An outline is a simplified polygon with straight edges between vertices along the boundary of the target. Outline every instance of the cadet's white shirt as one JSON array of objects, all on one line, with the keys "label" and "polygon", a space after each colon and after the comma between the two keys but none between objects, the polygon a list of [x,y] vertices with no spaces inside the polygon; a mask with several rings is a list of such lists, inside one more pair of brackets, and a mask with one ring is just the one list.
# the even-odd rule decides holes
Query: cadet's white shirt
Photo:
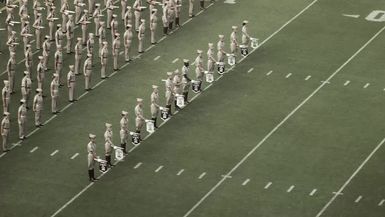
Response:
[{"label": "cadet's white shirt", "polygon": [[34,106],[35,110],[42,110],[43,108],[43,97],[38,95],[37,93],[34,98]]},{"label": "cadet's white shirt", "polygon": [[106,130],[104,134],[105,142],[110,142],[112,145],[112,140],[113,132],[109,130]]},{"label": "cadet's white shirt", "polygon": [[20,105],[18,109],[18,123],[20,124],[22,120],[20,119],[22,118],[26,118],[27,114],[27,110],[25,105]]},{"label": "cadet's white shirt", "polygon": [[184,65],[182,68],[182,74],[188,74],[189,68]]},{"label": "cadet's white shirt", "polygon": [[127,43],[132,40],[133,36],[132,30],[128,29],[127,29],[124,34],[124,39],[125,45],[129,45]]},{"label": "cadet's white shirt", "polygon": [[159,93],[153,92],[152,91],[151,98],[151,104],[155,105],[156,106],[160,105],[159,104]]},{"label": "cadet's white shirt", "polygon": [[59,82],[60,81],[53,79],[50,86],[51,88],[51,95],[54,96],[58,96],[59,88]]},{"label": "cadet's white shirt", "polygon": [[26,88],[30,88],[32,83],[31,79],[29,77],[25,76],[24,76],[22,80],[22,87]]},{"label": "cadet's white shirt", "polygon": [[140,118],[140,119],[144,120],[143,113],[143,109],[138,105],[136,105],[135,110],[135,112],[136,118]]},{"label": "cadet's white shirt", "polygon": [[230,36],[230,39],[232,43],[237,43],[236,33],[234,32],[232,32]]},{"label": "cadet's white shirt", "polygon": [[120,121],[120,127],[126,130],[128,130],[128,119],[124,117],[122,117]]},{"label": "cadet's white shirt", "polygon": [[217,44],[217,50],[219,51],[223,51],[224,49],[224,45],[225,45],[224,41],[219,40]]},{"label": "cadet's white shirt", "polygon": [[140,23],[138,36],[142,37],[142,33],[143,35],[145,31],[145,26],[143,22],[141,25]]},{"label": "cadet's white shirt", "polygon": [[94,142],[90,141],[87,145],[87,152],[90,154],[95,154],[96,148],[96,144]]},{"label": "cadet's white shirt", "polygon": [[8,99],[10,98],[10,89],[6,87],[3,87],[2,92],[2,97]]},{"label": "cadet's white shirt", "polygon": [[198,67],[202,67],[203,63],[203,59],[199,54],[198,56],[195,60],[195,66]]}]

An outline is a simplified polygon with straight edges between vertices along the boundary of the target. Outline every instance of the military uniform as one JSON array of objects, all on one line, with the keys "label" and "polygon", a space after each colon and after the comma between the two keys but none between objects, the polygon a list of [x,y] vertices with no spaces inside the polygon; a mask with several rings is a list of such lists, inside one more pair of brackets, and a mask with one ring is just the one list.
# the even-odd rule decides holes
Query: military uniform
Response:
[{"label": "military uniform", "polygon": [[145,27],[145,20],[143,19],[142,18],[141,23],[139,27],[138,38],[139,43],[138,46],[138,51],[139,53],[143,53],[143,45],[144,41]]},{"label": "military uniform", "polygon": [[242,45],[246,46],[248,47],[250,40],[251,37],[250,37],[248,33],[247,28],[248,21],[246,20],[244,20],[242,26]]},{"label": "military uniform", "polygon": [[125,55],[125,59],[126,61],[130,61],[130,53],[132,41],[133,36],[132,27],[131,25],[127,25],[126,28],[126,30],[124,34],[124,39]]},{"label": "military uniform", "polygon": [[57,29],[55,33],[55,43],[57,48],[58,46],[63,47],[63,43],[62,43],[64,35],[63,37],[62,26],[63,25],[59,24],[57,25]]},{"label": "military uniform", "polygon": [[151,43],[154,44],[156,43],[155,34],[156,36],[157,20],[158,22],[157,13],[157,9],[154,9],[151,11],[150,22],[151,40]]},{"label": "military uniform", "polygon": [[4,86],[2,90],[2,95],[3,109],[3,113],[5,112],[9,112],[10,98],[11,91],[9,85],[9,81],[5,80],[2,82],[4,82]]},{"label": "military uniform", "polygon": [[214,72],[216,60],[214,58],[214,48],[212,43],[209,43],[208,45],[207,58],[208,56],[207,65],[207,69],[208,73],[212,73]]},{"label": "military uniform", "polygon": [[82,49],[83,51],[82,42],[82,38],[78,37],[77,40],[77,42],[75,46],[75,74],[78,75],[80,74],[80,63],[82,56]]},{"label": "military uniform", "polygon": [[10,58],[7,63],[7,69],[8,79],[10,86],[10,90],[12,94],[14,92],[15,80],[15,75],[16,59],[16,55],[15,53],[11,53],[10,56]]},{"label": "military uniform", "polygon": [[95,5],[95,11],[94,9],[93,15],[95,26],[95,36],[98,37],[99,37],[99,31],[98,31],[100,27],[100,17],[102,17],[103,16],[100,9],[100,5],[101,4],[97,3]]},{"label": "military uniform", "polygon": [[159,110],[160,106],[159,103],[159,99],[158,86],[154,85],[152,86],[153,90],[153,91],[151,95],[151,116],[154,123],[154,127],[157,128],[157,118],[159,114]]},{"label": "military uniform", "polygon": [[119,67],[118,66],[119,51],[120,47],[120,34],[118,33],[115,34],[115,39],[113,40],[112,47],[113,63],[113,67],[114,71],[117,71]]},{"label": "military uniform", "polygon": [[97,158],[96,151],[96,145],[95,140],[96,136],[92,134],[89,134],[89,137],[90,141],[87,145],[87,150],[88,154],[87,158],[88,162],[88,168],[89,180],[92,182],[96,180],[97,180],[94,175],[95,159]]},{"label": "military uniform", "polygon": [[178,69],[177,69],[174,74],[175,74],[173,80],[174,91],[173,91],[175,95],[174,101],[175,105],[175,108],[180,109],[180,108],[177,104],[177,95],[182,95],[183,93],[183,88],[182,77]]},{"label": "military uniform", "polygon": [[105,41],[103,43],[103,48],[102,48],[100,56],[101,60],[101,78],[104,79],[106,78],[106,69],[107,65],[108,51],[108,43],[109,42]]},{"label": "military uniform", "polygon": [[121,0],[121,16],[122,20],[124,20],[125,12],[126,14],[127,4],[127,0]]},{"label": "military uniform", "polygon": [[35,41],[36,45],[36,49],[38,49],[38,51],[41,47],[41,29],[44,28],[43,25],[41,18],[41,13],[38,13],[37,16],[37,18],[33,24],[33,26],[35,29],[35,34],[36,38]]},{"label": "military uniform", "polygon": [[79,21],[82,9],[82,8],[84,5],[83,0],[74,0],[75,10],[75,22],[78,23],[78,21]]},{"label": "military uniform", "polygon": [[123,148],[123,151],[126,155],[127,153],[126,146],[128,139],[129,132],[128,127],[128,116],[127,118],[128,112],[124,111],[123,110],[121,114],[122,116],[122,117],[120,121],[120,134],[121,144],[121,148]]},{"label": "military uniform", "polygon": [[85,77],[85,90],[87,91],[91,90],[90,85],[91,81],[92,69],[92,62],[90,56],[88,56],[88,57],[85,61],[83,68],[83,73]]},{"label": "military uniform", "polygon": [[118,34],[118,19],[116,14],[113,14],[112,19],[110,24],[111,30],[111,38],[113,42],[114,39],[117,32]]},{"label": "military uniform", "polygon": [[21,31],[20,34],[23,38],[24,48],[25,51],[27,46],[27,45],[31,43],[30,42],[29,38],[32,37],[32,34],[30,34],[29,23],[30,22],[26,21],[24,22],[24,26]]},{"label": "military uniform", "polygon": [[81,24],[82,34],[82,41],[83,45],[85,45],[87,40],[87,25],[90,23],[89,18],[88,10],[84,10],[84,13],[82,17],[80,18],[79,23]]},{"label": "military uniform", "polygon": [[56,72],[59,76],[59,81],[60,85],[62,84],[61,81],[61,74],[63,66],[63,60],[62,47],[60,46],[58,46],[56,51],[55,54],[55,74]]},{"label": "military uniform", "polygon": [[24,71],[24,77],[22,78],[21,85],[21,89],[22,99],[26,101],[26,104],[28,108],[28,101],[29,99],[32,86],[32,82],[29,75],[30,73],[28,71]]},{"label": "military uniform", "polygon": [[182,68],[182,73],[183,77],[182,78],[183,90],[183,94],[185,103],[188,103],[188,95],[190,88],[191,84],[191,80],[188,76],[189,66],[189,60],[185,59],[184,60],[184,64]]},{"label": "military uniform", "polygon": [[58,113],[57,104],[59,96],[59,75],[55,73],[54,76],[53,80],[52,80],[50,85],[51,99],[51,112],[54,114]]},{"label": "military uniform", "polygon": [[7,147],[8,143],[8,139],[10,130],[10,121],[9,117],[10,113],[8,112],[4,112],[4,116],[1,123],[1,127],[2,143],[2,148],[3,152],[5,152],[9,151]]},{"label": "military uniform", "polygon": [[70,65],[69,68],[70,69],[67,75],[67,82],[68,92],[68,96],[69,102],[73,102],[74,100],[74,94],[76,78],[74,71],[74,65]]},{"label": "military uniform", "polygon": [[139,27],[141,18],[142,8],[142,0],[135,0],[134,5],[133,3],[133,8],[135,11],[134,10],[135,20],[135,29],[138,33],[139,29]]},{"label": "military uniform", "polygon": [[113,14],[113,11],[115,7],[113,4],[114,4],[113,0],[107,0],[106,6],[107,12],[107,29],[110,29],[110,26]]},{"label": "military uniform", "polygon": [[43,50],[42,53],[44,65],[46,68],[47,71],[48,62],[50,51],[51,44],[50,43],[50,39],[48,35],[47,36],[46,34],[45,39],[42,46]]},{"label": "military uniform", "polygon": [[112,129],[112,125],[108,123],[106,123],[105,126],[106,126],[106,130],[104,134],[105,142],[105,159],[107,162],[107,166],[111,167],[114,166],[111,162],[111,157],[112,151],[113,145],[114,147],[112,140],[113,134]]},{"label": "military uniform", "polygon": [[55,19],[55,7],[53,6],[52,5],[51,10],[49,10],[48,14],[46,19],[48,20],[49,32],[50,40],[53,40],[54,38],[54,24],[55,26],[54,22],[56,18],[57,19],[56,17]]},{"label": "military uniform", "polygon": [[196,59],[195,60],[195,67],[196,79],[201,82],[203,81],[204,70],[203,65],[203,61],[202,52],[201,50],[197,50],[198,55]]},{"label": "military uniform", "polygon": [[180,27],[180,17],[182,4],[182,0],[176,0],[175,18],[175,23],[176,27]]},{"label": "military uniform", "polygon": [[38,63],[37,70],[37,75],[36,73],[37,79],[38,88],[42,89],[43,91],[43,87],[45,76],[45,67],[43,61],[43,57],[41,56],[39,56],[39,60],[40,62]]},{"label": "military uniform", "polygon": [[94,46],[95,41],[94,43],[94,35],[93,33],[89,33],[89,37],[87,41],[86,48],[87,46],[87,56],[90,55],[92,64],[93,66],[93,60],[94,62],[93,58]]},{"label": "military uniform", "polygon": [[26,101],[23,99],[20,100],[20,105],[18,109],[18,117],[19,135],[19,139],[23,140],[24,139],[26,138],[25,134],[26,130],[27,114],[27,112]]},{"label": "military uniform", "polygon": [[238,45],[239,47],[236,35],[237,31],[237,27],[236,26],[232,26],[233,31],[232,32],[230,36],[230,50],[231,54],[234,54],[235,55],[237,51]]},{"label": "military uniform", "polygon": [[224,35],[219,35],[219,40],[217,44],[217,61],[220,62],[224,62],[224,60],[226,52],[224,50],[225,43],[224,42]]},{"label": "military uniform", "polygon": [[66,47],[67,51],[67,54],[71,53],[72,42],[74,35],[74,24],[73,17],[74,16],[70,15],[67,17],[69,18],[67,23],[66,24],[67,31],[66,33],[67,39],[67,43]]},{"label": "military uniform", "polygon": [[135,114],[136,118],[135,121],[136,129],[136,133],[140,133],[143,126],[145,122],[145,119],[143,115],[143,110],[142,106],[143,100],[139,98],[137,100],[137,104],[135,108]]},{"label": "military uniform", "polygon": [[124,24],[125,26],[130,25],[132,25],[132,8],[129,6],[127,6],[127,9],[124,16]]},{"label": "military uniform", "polygon": [[188,0],[189,2],[189,17],[193,17],[194,15],[193,10],[194,12],[194,1],[196,0]]},{"label": "military uniform", "polygon": [[62,33],[66,33],[67,29],[66,28],[66,24],[68,20],[68,15],[69,5],[67,0],[64,0],[62,3],[60,10],[60,11],[62,15]]},{"label": "military uniform", "polygon": [[173,73],[171,72],[167,72],[168,79],[165,82],[165,86],[166,90],[165,94],[166,100],[166,108],[168,108],[168,111],[170,115],[172,114],[171,109],[172,102],[174,101],[174,96],[173,89],[174,91],[173,82]]},{"label": "military uniform", "polygon": [[31,75],[32,71],[32,57],[33,57],[31,45],[29,43],[27,46],[27,51],[26,49],[24,54],[25,56],[25,63],[26,69]]},{"label": "military uniform", "polygon": [[103,47],[103,42],[106,41],[106,35],[105,24],[104,22],[100,22],[100,26],[98,31],[99,37],[99,57],[102,57],[100,56],[101,52],[101,51]]},{"label": "military uniform", "polygon": [[35,126],[38,127],[43,126],[43,124],[41,122],[41,115],[43,108],[43,100],[42,89],[39,88],[35,91],[37,91],[37,93],[34,98],[33,103],[33,110],[35,114]]}]

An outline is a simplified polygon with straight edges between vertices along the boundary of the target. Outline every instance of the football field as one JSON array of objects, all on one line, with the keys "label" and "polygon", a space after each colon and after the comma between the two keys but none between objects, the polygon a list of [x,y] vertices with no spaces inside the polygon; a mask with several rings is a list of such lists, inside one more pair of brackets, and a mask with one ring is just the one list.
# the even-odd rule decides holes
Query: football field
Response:
[{"label": "football field", "polygon": [[[184,0],[180,28],[166,36],[162,36],[160,21],[157,30],[158,43],[151,46],[147,29],[145,43],[146,53],[137,54],[137,39],[133,41],[134,61],[124,63],[124,54],[120,58],[120,70],[113,72],[111,57],[108,61],[108,79],[100,80],[100,60],[96,58],[92,81],[93,90],[85,93],[83,76],[77,76],[76,90],[77,102],[69,103],[67,99],[67,87],[60,89],[60,113],[52,116],[50,109],[49,85],[53,66],[53,50],[44,88],[48,97],[44,98],[43,127],[34,129],[33,112],[29,110],[28,125],[28,138],[22,142],[18,140],[17,112],[20,90],[12,95],[11,114],[11,152],[0,154],[0,216],[73,217],[78,216],[107,217],[287,217],[385,217],[385,65],[384,56],[385,32],[385,5],[379,0],[218,0],[213,3],[206,1],[206,9],[196,13],[194,18],[188,18],[188,1]],[[154,134],[141,133],[144,140],[139,146],[129,145],[129,154],[113,168],[104,173],[97,172],[98,181],[90,183],[87,176],[87,146],[89,133],[96,134],[97,154],[104,159],[104,122],[113,123],[115,145],[119,145],[119,129],[120,111],[129,111],[130,130],[134,131],[135,125],[134,109],[138,96],[144,99],[145,116],[150,118],[150,98],[152,83],[160,86],[161,105],[165,104],[164,96],[166,72],[181,68],[183,59],[195,60],[197,49],[203,49],[205,61],[208,42],[217,43],[219,34],[225,34],[226,50],[229,51],[229,36],[233,25],[241,26],[243,20],[249,20],[248,33],[259,39],[260,45],[245,57],[238,55],[236,66],[226,66],[226,73],[222,75],[215,74],[215,83],[204,83],[202,93],[189,95],[191,103],[164,122],[159,119],[161,126]],[[21,44],[17,53],[16,84],[20,83],[24,66]],[[8,57],[6,44],[1,42],[1,50],[0,73],[5,70]],[[64,54],[64,74],[74,60],[74,54]],[[34,71],[40,51],[36,51],[34,46]],[[195,78],[195,67],[191,65],[189,77]],[[76,36],[82,32],[77,27]],[[7,37],[3,30],[0,37]],[[124,31],[120,22],[120,34]],[[95,31],[92,23],[89,31]],[[6,80],[6,72],[0,76]],[[4,12],[0,17],[5,20]]]}]

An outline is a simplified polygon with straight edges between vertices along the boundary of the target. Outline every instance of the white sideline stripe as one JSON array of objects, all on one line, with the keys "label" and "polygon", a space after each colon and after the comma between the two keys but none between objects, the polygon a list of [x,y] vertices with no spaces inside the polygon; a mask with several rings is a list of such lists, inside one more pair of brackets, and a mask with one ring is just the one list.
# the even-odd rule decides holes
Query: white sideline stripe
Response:
[{"label": "white sideline stripe", "polygon": [[73,103],[73,102],[70,103],[65,106],[65,107],[60,110],[62,112],[69,108]]},{"label": "white sideline stripe", "polygon": [[76,158],[79,154],[80,153],[75,153],[70,159],[72,160]]},{"label": "white sideline stripe", "polygon": [[162,56],[158,56],[154,58],[154,61],[156,61]]},{"label": "white sideline stripe", "polygon": [[309,74],[305,79],[306,81],[310,79],[311,77]]},{"label": "white sideline stripe", "polygon": [[292,74],[293,73],[288,73],[286,76],[286,78],[289,78]]},{"label": "white sideline stripe", "polygon": [[30,150],[30,154],[31,153],[35,152],[38,148],[38,146],[34,147],[34,148]]},{"label": "white sideline stripe", "polygon": [[250,179],[246,179],[242,184],[242,186],[243,186],[247,185],[250,181]]},{"label": "white sideline stripe", "polygon": [[159,43],[167,38],[167,36],[163,36],[163,37],[159,39],[158,43]]},{"label": "white sideline stripe", "polygon": [[367,89],[365,88],[369,87],[370,83],[366,83],[364,87],[362,88]]},{"label": "white sideline stripe", "polygon": [[246,72],[248,73],[252,72],[254,69],[255,68],[251,68]]},{"label": "white sideline stripe", "polygon": [[359,203],[361,200],[362,198],[361,194],[360,197],[359,195],[355,201],[355,203]]},{"label": "white sideline stripe", "polygon": [[198,178],[198,179],[202,179],[206,174],[206,172],[203,172]]},{"label": "white sideline stripe", "polygon": [[40,129],[41,128],[36,128],[26,136],[28,137],[32,135]]},{"label": "white sideline stripe", "polygon": [[202,90],[205,91],[213,85],[213,83],[211,83]]},{"label": "white sideline stripe", "polygon": [[382,206],[385,202],[385,199],[383,199],[379,202],[378,206]]},{"label": "white sideline stripe", "polygon": [[163,167],[163,165],[162,165],[158,167],[155,171],[157,174]]},{"label": "white sideline stripe", "polygon": [[317,189],[314,189],[310,192],[309,196],[313,196],[317,191]]},{"label": "white sideline stripe", "polygon": [[177,174],[177,176],[180,176],[184,171],[184,169],[181,169]]},{"label": "white sideline stripe", "polygon": [[112,77],[118,73],[118,71],[115,71],[108,76],[109,77],[111,78]]},{"label": "white sideline stripe", "polygon": [[[273,134],[289,119],[308,101],[326,85],[329,80],[330,80],[344,68],[353,59],[365,48],[379,35],[385,30],[385,26],[384,26],[360,48],[346,61],[334,72],[326,79],[326,82],[322,82],[320,86],[317,88],[306,98],[292,111],[275,127],[248,153],[229,171],[227,175],[233,175],[231,174],[241,166],[260,146]],[[185,217],[189,216],[199,205],[219,187],[226,179],[222,178],[219,182],[212,187],[189,211],[188,209],[187,213],[183,216]],[[281,31],[284,27],[291,23],[294,19],[300,15],[319,0],[315,0],[311,3],[299,13],[287,22],[283,26],[270,36],[261,43],[260,47],[276,34]],[[328,203],[321,211],[316,217],[319,217],[334,200],[338,196],[334,196]],[[341,191],[346,187],[344,185]],[[251,53],[255,51],[254,49]]]},{"label": "white sideline stripe", "polygon": [[348,79],[344,84],[344,86],[347,86],[350,82]]},{"label": "white sideline stripe", "polygon": [[264,188],[264,189],[268,189],[272,184],[272,182],[270,182],[266,184]]},{"label": "white sideline stripe", "polygon": [[172,63],[176,63],[179,59],[180,58],[177,58],[173,60]]},{"label": "white sideline stripe", "polygon": [[123,69],[124,68],[128,65],[130,64],[130,62],[126,62],[126,63],[119,68],[119,69]]},{"label": "white sideline stripe", "polygon": [[135,169],[139,168],[142,164],[142,162],[140,162],[136,164],[134,168]]},{"label": "white sideline stripe", "polygon": [[185,21],[182,25],[184,25],[191,21],[192,19],[193,18],[189,18],[189,19]]},{"label": "white sideline stripe", "polygon": [[[327,203],[320,211],[316,216],[316,217],[320,217],[325,211],[334,201],[337,197],[346,187],[360,171],[364,166],[378,150],[385,142],[385,137],[375,148],[360,165],[354,172],[341,187],[336,193]],[[385,27],[383,28],[384,30],[385,28]]]},{"label": "white sideline stripe", "polygon": [[52,156],[56,155],[59,151],[60,150],[56,150],[49,155]]},{"label": "white sideline stripe", "polygon": [[4,152],[0,155],[0,159],[1,158],[6,155],[6,152]]},{"label": "white sideline stripe", "polygon": [[289,187],[287,191],[287,193],[289,193],[296,187],[293,185]]},{"label": "white sideline stripe", "polygon": [[196,15],[196,16],[200,15],[203,11],[204,10],[200,10]]},{"label": "white sideline stripe", "polygon": [[78,100],[79,100],[89,93],[89,91],[84,92],[82,95],[81,94],[78,98]]},{"label": "white sideline stripe", "polygon": [[274,71],[268,71],[270,72],[266,73],[267,76],[271,75],[273,72]]},{"label": "white sideline stripe", "polygon": [[57,117],[56,113],[55,115],[51,116],[48,120],[44,122],[44,126],[45,125],[47,124],[55,118]]},{"label": "white sideline stripe", "polygon": [[97,84],[92,87],[92,89],[96,88],[97,87],[102,84],[102,83],[106,81],[106,79],[102,79],[104,80],[99,81]]}]

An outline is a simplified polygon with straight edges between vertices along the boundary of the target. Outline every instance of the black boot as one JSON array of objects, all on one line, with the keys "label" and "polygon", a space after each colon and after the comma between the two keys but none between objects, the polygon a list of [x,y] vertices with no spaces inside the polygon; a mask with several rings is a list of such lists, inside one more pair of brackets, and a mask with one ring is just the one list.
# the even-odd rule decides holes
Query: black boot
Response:
[{"label": "black boot", "polygon": [[157,123],[157,118],[152,118],[152,119],[154,123],[154,127],[157,128],[158,128]]},{"label": "black boot", "polygon": [[91,182],[95,181],[94,180],[92,173],[92,170],[88,170],[89,180]]},{"label": "black boot", "polygon": [[174,101],[175,107],[176,110],[180,110],[180,108],[177,104],[177,100]]},{"label": "black boot", "polygon": [[176,27],[180,27],[179,20],[181,19],[178,17],[176,17],[175,20]]},{"label": "black boot", "polygon": [[189,103],[188,100],[188,92],[184,92],[183,94],[184,96],[184,100],[185,104]]},{"label": "black boot", "polygon": [[111,162],[111,156],[106,156],[107,166],[109,167],[113,167],[114,166]]},{"label": "black boot", "polygon": [[169,116],[172,116],[171,105],[169,105],[166,106],[168,109]]},{"label": "black boot", "polygon": [[123,148],[123,153],[126,154],[127,154],[126,145],[126,143],[122,144],[121,145],[122,150]]},{"label": "black boot", "polygon": [[169,25],[169,30],[172,30],[173,26],[173,22],[170,22]]},{"label": "black boot", "polygon": [[204,1],[201,0],[200,3],[200,9],[203,10],[204,8]]},{"label": "black boot", "polygon": [[94,169],[91,170],[91,174],[93,181],[95,181],[99,179],[95,178]]},{"label": "black boot", "polygon": [[163,27],[163,31],[164,35],[167,35],[168,33],[168,27]]}]

